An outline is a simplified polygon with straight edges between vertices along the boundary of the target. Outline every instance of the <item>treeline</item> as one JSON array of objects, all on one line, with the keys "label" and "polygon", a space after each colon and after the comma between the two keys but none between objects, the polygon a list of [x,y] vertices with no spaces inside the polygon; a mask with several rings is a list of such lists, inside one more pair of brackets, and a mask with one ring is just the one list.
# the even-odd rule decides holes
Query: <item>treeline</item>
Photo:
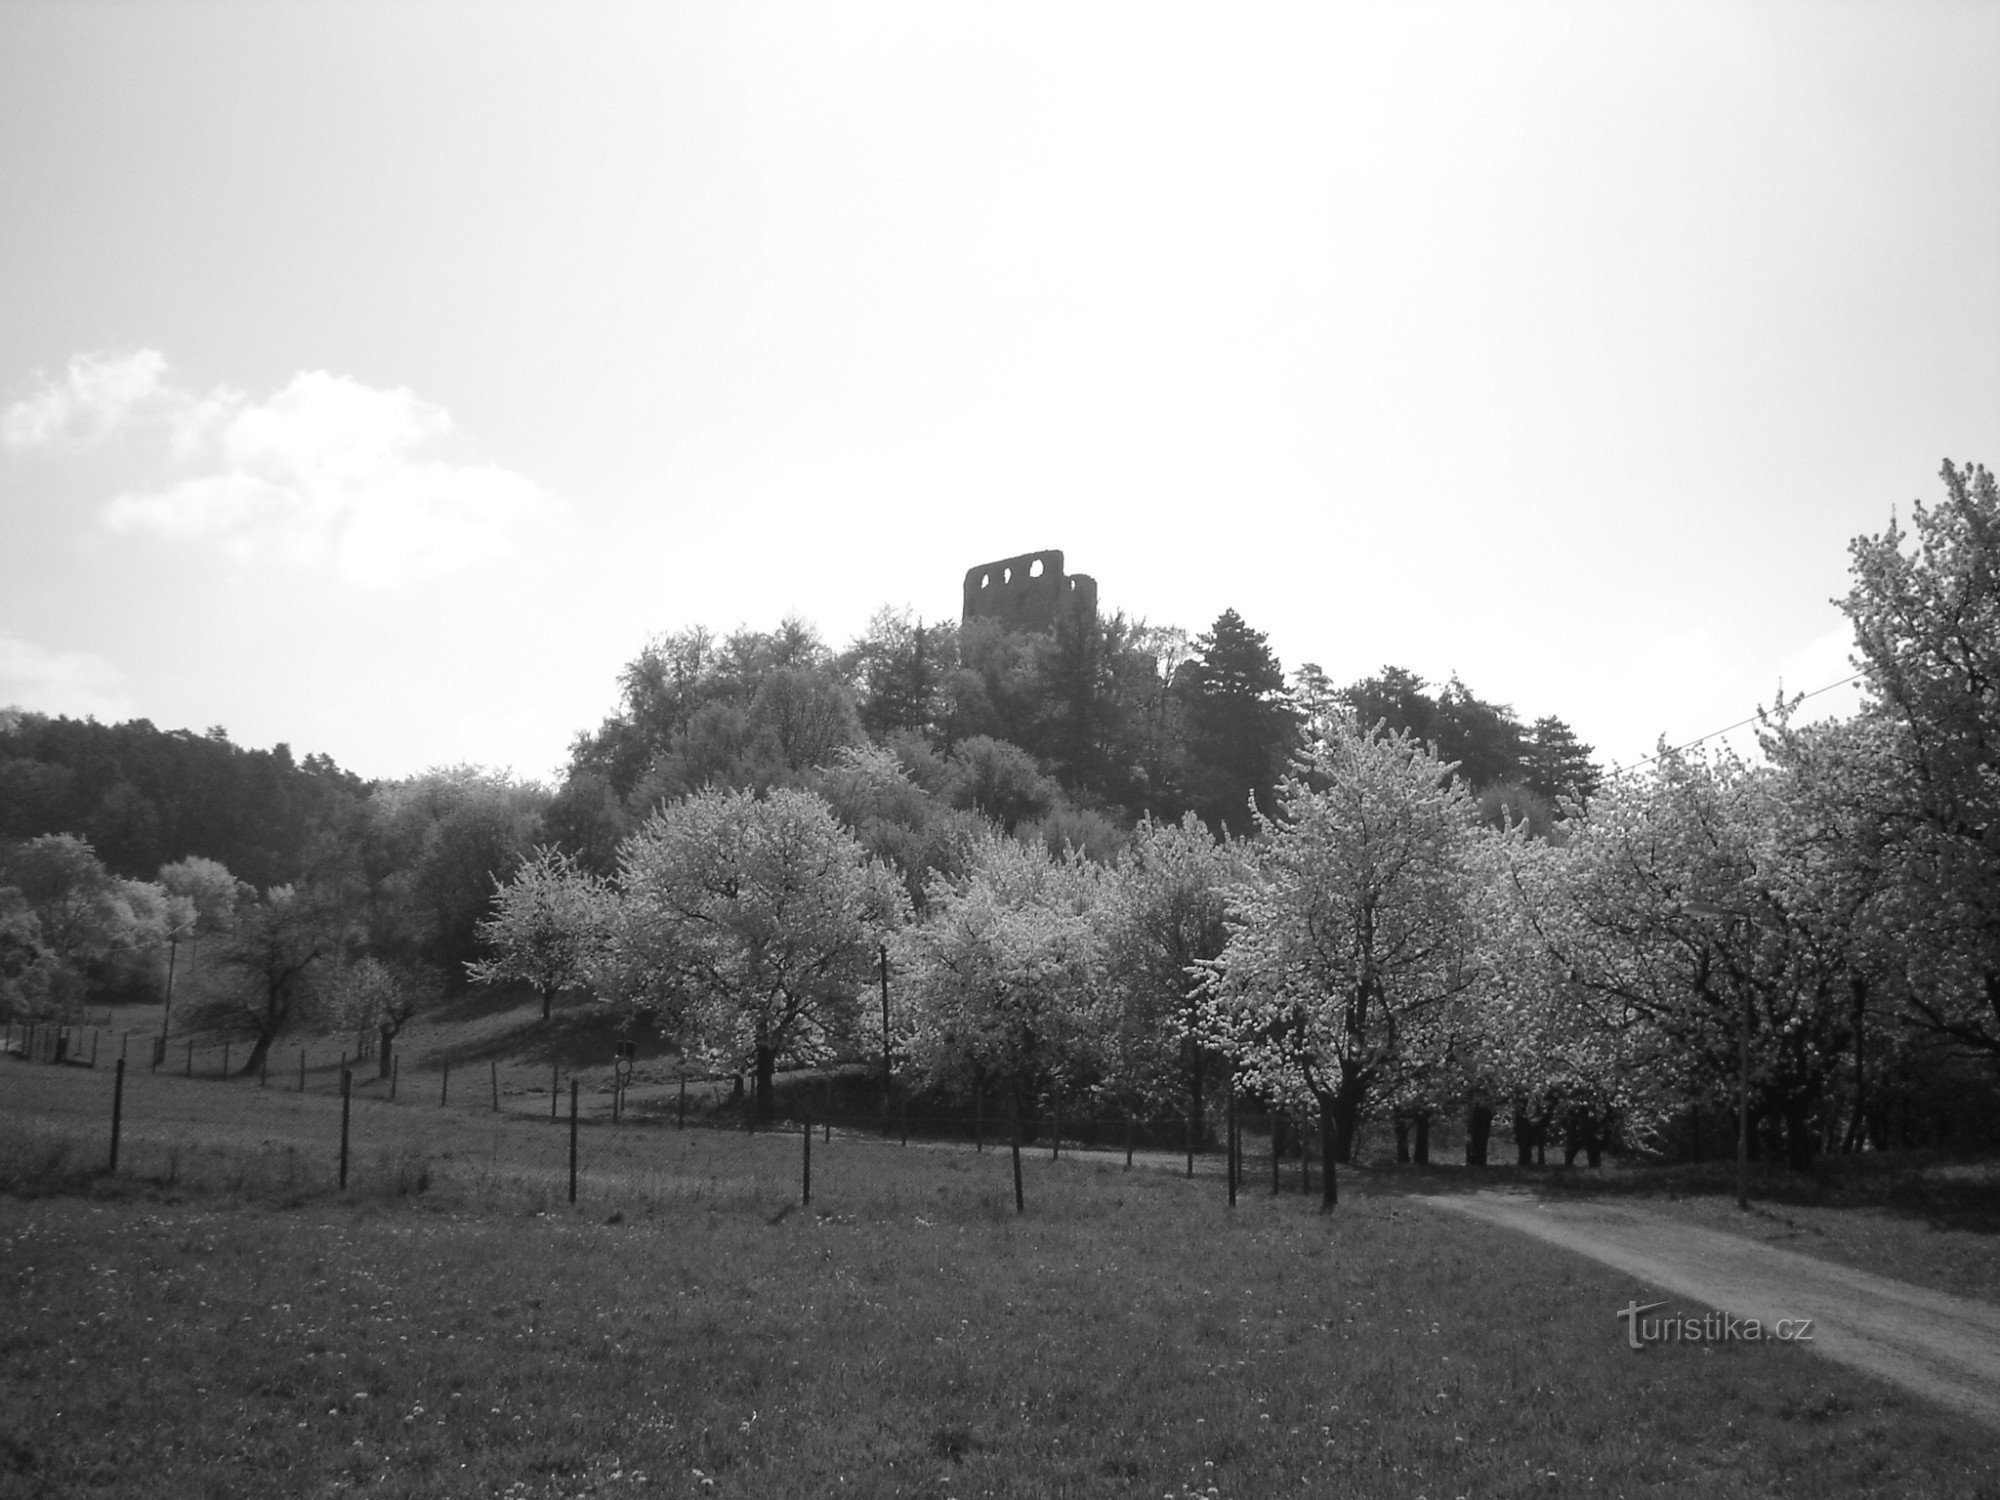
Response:
[{"label": "treeline", "polygon": [[655,639],[621,672],[621,710],[579,740],[548,821],[553,839],[599,874],[612,873],[617,845],[654,808],[708,786],[766,789],[817,785],[842,751],[871,745],[891,752],[916,785],[955,809],[1107,857],[1141,818],[1174,822],[1190,811],[1216,833],[1246,834],[1317,723],[1338,712],[1414,734],[1453,761],[1495,822],[1505,809],[1547,831],[1563,798],[1587,799],[1601,778],[1588,746],[1554,716],[1524,726],[1507,705],[1483,701],[1455,677],[1440,690],[1400,668],[1338,688],[1312,663],[1288,677],[1265,636],[1228,609],[1201,635],[1133,622],[1123,615],[1064,614],[1050,632],[1008,632],[991,620],[934,624],[885,608],[845,650],[835,651],[802,621],[721,636],[699,626]]},{"label": "treeline", "polygon": [[163,990],[178,943],[212,935],[236,972],[233,1002],[188,1020],[265,1040],[297,1024],[352,1025],[388,1040],[406,1016],[488,954],[480,934],[496,891],[544,845],[604,878],[617,873],[621,847],[653,812],[706,788],[811,790],[921,904],[931,876],[962,871],[973,846],[991,830],[1058,854],[1071,847],[1102,863],[1116,859],[1143,818],[1172,822],[1191,812],[1217,835],[1245,835],[1301,746],[1330,712],[1359,712],[1436,741],[1487,797],[1487,815],[1551,824],[1559,796],[1589,794],[1598,778],[1585,747],[1555,718],[1525,726],[1454,679],[1439,692],[1400,668],[1337,690],[1310,664],[1288,678],[1264,636],[1228,610],[1202,635],[1089,614],[1067,616],[1049,633],[1007,633],[992,621],[934,624],[885,608],[842,650],[799,621],[719,635],[699,626],[654,639],[619,674],[619,710],[576,741],[564,783],[553,791],[467,766],[368,783],[321,755],[240,748],[218,726],[203,733],[0,710],[0,1010],[23,1015]]},{"label": "treeline", "polygon": [[[1473,781],[1381,705],[1502,744],[1506,718],[1453,687],[1436,699],[1387,673],[1300,715],[1269,670],[1237,675],[1247,698],[1303,724],[1303,746],[1272,788],[1245,774],[1246,831],[1143,819],[1105,859],[1073,839],[1007,836],[996,819],[941,840],[920,837],[980,785],[971,745],[1027,752],[984,734],[942,752],[920,734],[831,746],[832,760],[785,787],[781,738],[764,739],[765,789],[661,783],[651,812],[619,845],[612,880],[551,849],[503,891],[488,932],[498,955],[481,974],[530,981],[548,997],[581,985],[657,1022],[709,1065],[754,1081],[757,1109],[770,1113],[777,1067],[872,1052],[910,1083],[1033,1110],[1073,1103],[1215,1123],[1217,1097],[1247,1095],[1300,1138],[1318,1136],[1328,1204],[1362,1125],[1385,1120],[1419,1160],[1434,1118],[1463,1118],[1469,1162],[1484,1163],[1495,1119],[1507,1118],[1522,1162],[1553,1146],[1593,1161],[1621,1144],[1701,1156],[1737,1107],[1747,1114],[1751,1152],[1806,1167],[1823,1151],[1992,1141],[2000,1050],[2000,696],[2000,495],[1989,472],[1946,468],[1948,504],[1915,512],[1916,549],[1896,530],[1857,541],[1848,610],[1873,694],[1852,722],[1801,727],[1780,703],[1763,724],[1764,763],[1674,751],[1563,804],[1551,838],[1506,805],[1524,784],[1499,781],[1501,817],[1487,816]],[[740,707],[698,706],[650,765],[678,775],[703,714],[741,716],[747,746],[776,733],[762,686]],[[1161,691],[1186,721],[1218,671],[1219,625]],[[889,1019],[876,1031],[867,980],[895,974]],[[1184,772],[1215,772],[1181,734]],[[1535,738],[1553,759],[1568,752],[1553,731]]]},{"label": "treeline", "polygon": [[218,861],[258,888],[295,881],[305,873],[316,835],[340,824],[370,789],[327,757],[308,754],[301,763],[283,743],[266,752],[233,745],[224,729],[162,731],[144,719],[113,725],[0,708],[0,839],[18,841],[61,831],[86,840],[110,870],[128,878],[149,877],[159,866],[192,854]]}]

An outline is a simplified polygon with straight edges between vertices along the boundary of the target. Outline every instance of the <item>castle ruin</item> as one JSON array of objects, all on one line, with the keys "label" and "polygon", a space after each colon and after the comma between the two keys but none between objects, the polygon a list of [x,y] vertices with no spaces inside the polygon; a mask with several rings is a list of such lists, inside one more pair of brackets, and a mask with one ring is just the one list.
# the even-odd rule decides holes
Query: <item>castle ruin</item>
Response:
[{"label": "castle ruin", "polygon": [[1005,631],[1049,632],[1065,610],[1094,614],[1097,606],[1097,583],[1089,575],[1065,575],[1063,551],[1050,549],[976,566],[967,571],[964,581],[962,624],[977,619],[996,619]]}]

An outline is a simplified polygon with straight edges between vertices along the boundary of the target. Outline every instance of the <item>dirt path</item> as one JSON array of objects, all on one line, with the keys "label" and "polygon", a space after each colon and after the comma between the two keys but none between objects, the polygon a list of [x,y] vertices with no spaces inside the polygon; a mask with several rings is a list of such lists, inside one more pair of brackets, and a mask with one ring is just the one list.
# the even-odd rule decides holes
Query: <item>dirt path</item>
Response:
[{"label": "dirt path", "polygon": [[[1429,1196],[1418,1201],[1529,1235],[1626,1272],[1653,1288],[1735,1317],[1759,1319],[1767,1333],[1781,1319],[1813,1318],[1810,1343],[1817,1353],[1883,1378],[1995,1426],[2000,1426],[2000,1309],[1631,1209],[1594,1203],[1547,1203],[1525,1193],[1483,1192],[1459,1196]],[[1698,1315],[1701,1309],[1668,1305],[1651,1316]],[[1619,1320],[1615,1336],[1625,1336],[1625,1320]],[[1618,1310],[1606,1308],[1607,1323]]]}]

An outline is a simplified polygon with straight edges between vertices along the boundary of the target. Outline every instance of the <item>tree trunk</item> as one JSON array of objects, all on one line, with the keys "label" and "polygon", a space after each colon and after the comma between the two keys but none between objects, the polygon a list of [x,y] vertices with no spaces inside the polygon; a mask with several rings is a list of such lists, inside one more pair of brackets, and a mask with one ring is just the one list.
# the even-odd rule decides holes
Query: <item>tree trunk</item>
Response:
[{"label": "tree trunk", "polygon": [[1336,1149],[1339,1162],[1352,1163],[1362,1091],[1358,1069],[1344,1060],[1341,1067],[1342,1077],[1340,1091],[1334,1103],[1334,1120]]},{"label": "tree trunk", "polygon": [[1398,1165],[1406,1164],[1410,1161],[1409,1146],[1409,1122],[1406,1116],[1399,1114],[1393,1118],[1393,1126],[1395,1141],[1395,1158]]},{"label": "tree trunk", "polygon": [[260,1031],[254,1042],[249,1055],[240,1071],[238,1076],[247,1076],[257,1073],[262,1067],[269,1051],[275,1040],[275,1032]]},{"label": "tree trunk", "polygon": [[1533,1153],[1532,1131],[1524,1108],[1517,1102],[1511,1110],[1511,1127],[1515,1143],[1518,1168],[1532,1165]]},{"label": "tree trunk", "polygon": [[760,1124],[770,1125],[775,1116],[775,1050],[767,1046],[758,1046],[755,1059],[756,1117]]},{"label": "tree trunk", "polygon": [[542,1020],[546,1022],[552,1018],[552,1002],[557,990],[553,987],[545,986],[540,990],[542,1001]]},{"label": "tree trunk", "polygon": [[1787,1109],[1784,1122],[1787,1153],[1787,1165],[1793,1171],[1802,1173],[1811,1172],[1815,1159],[1815,1142],[1810,1110],[1801,1102]]},{"label": "tree trunk", "polygon": [[1465,1152],[1466,1165],[1484,1168],[1488,1163],[1488,1144],[1494,1111],[1482,1102],[1469,1106]]},{"label": "tree trunk", "polygon": [[392,1050],[395,1032],[390,1026],[382,1026],[379,1030],[378,1078],[386,1080],[390,1077],[392,1062]]},{"label": "tree trunk", "polygon": [[1337,1101],[1329,1095],[1318,1094],[1321,1146],[1323,1164],[1322,1213],[1332,1212],[1338,1202],[1337,1179],[1337,1165],[1339,1154],[1338,1130],[1334,1120]]},{"label": "tree trunk", "polygon": [[1415,1163],[1419,1166],[1428,1166],[1430,1161],[1429,1135],[1430,1131],[1430,1112],[1426,1110],[1418,1114],[1415,1119],[1415,1136],[1414,1153]]}]

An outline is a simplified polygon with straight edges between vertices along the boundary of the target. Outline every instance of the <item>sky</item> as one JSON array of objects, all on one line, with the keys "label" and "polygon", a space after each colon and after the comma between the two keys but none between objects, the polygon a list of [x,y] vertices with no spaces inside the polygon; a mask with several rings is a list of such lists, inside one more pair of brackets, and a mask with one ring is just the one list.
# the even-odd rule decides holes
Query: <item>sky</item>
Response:
[{"label": "sky", "polygon": [[1138,5],[40,3],[10,0],[0,30],[0,704],[286,743],[374,778],[469,762],[555,779],[574,736],[617,708],[617,671],[658,631],[811,620],[837,648],[884,605],[955,620],[968,567],[1047,547],[1097,579],[1104,608],[1197,633],[1234,607],[1291,668],[1309,660],[1343,683],[1394,664],[1569,725],[1618,765],[1847,677],[1847,542],[1942,496],[1942,462],[2000,464],[2000,5],[1973,3]]}]

